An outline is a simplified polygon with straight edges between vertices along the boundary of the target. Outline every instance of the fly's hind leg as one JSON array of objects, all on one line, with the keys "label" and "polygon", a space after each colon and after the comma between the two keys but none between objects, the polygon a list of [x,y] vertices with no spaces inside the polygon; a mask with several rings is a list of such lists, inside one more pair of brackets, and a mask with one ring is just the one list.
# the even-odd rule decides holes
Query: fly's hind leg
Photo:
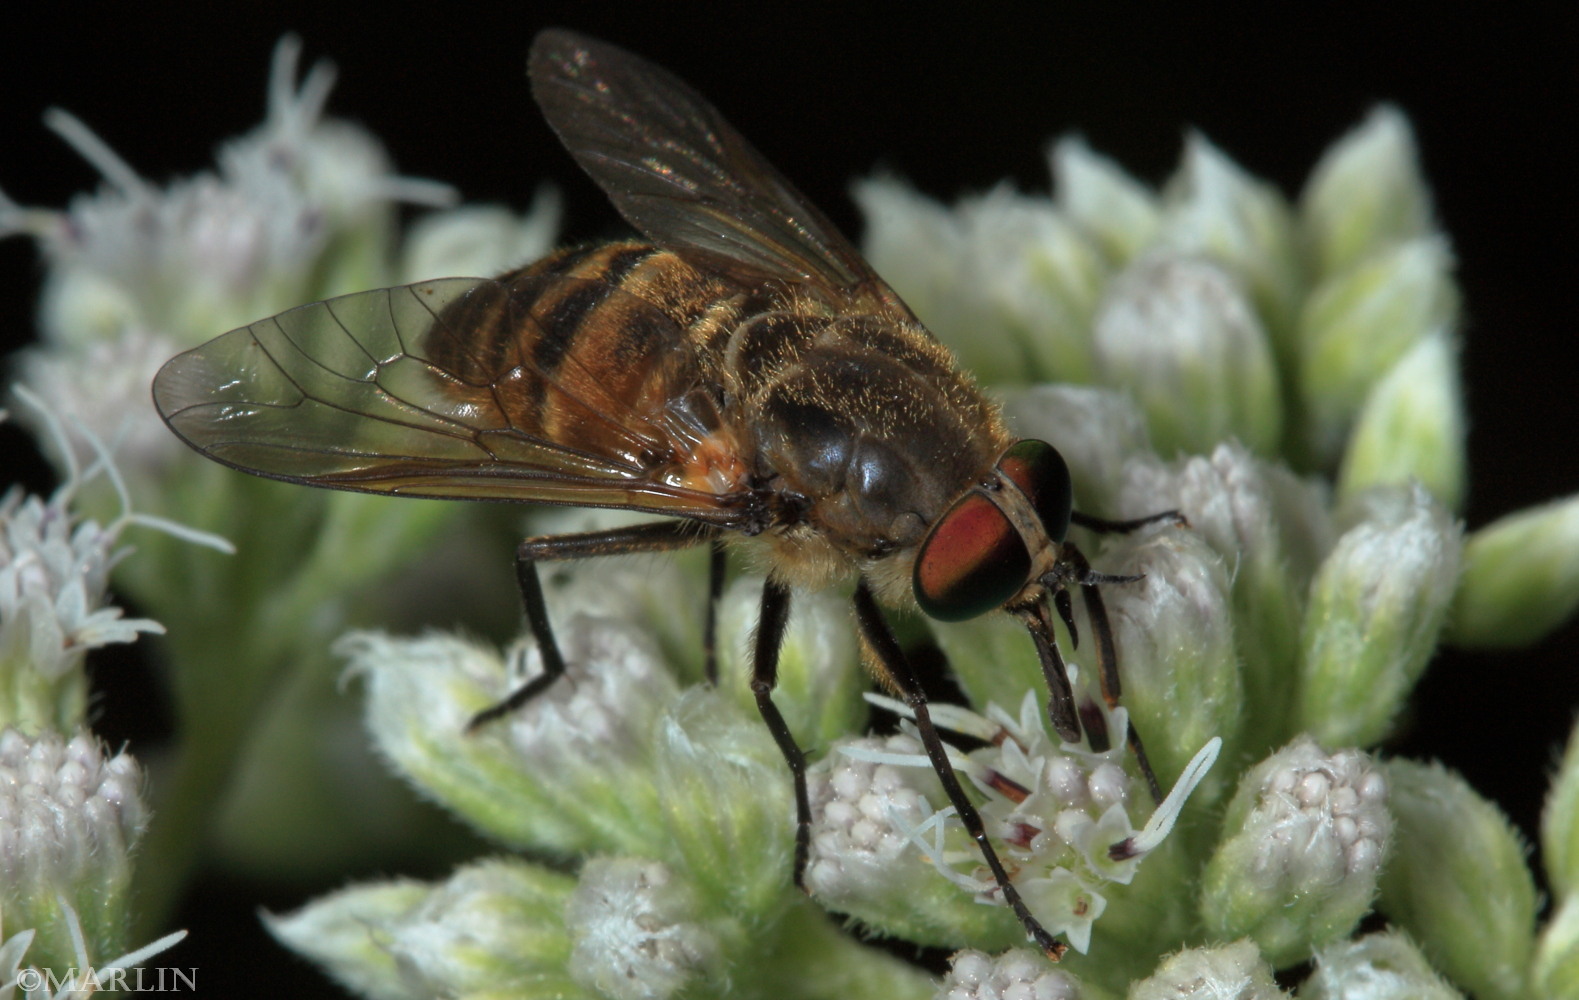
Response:
[{"label": "fly's hind leg", "polygon": [[528,538],[521,542],[517,552],[516,571],[527,621],[542,658],[543,672],[516,689],[500,702],[476,714],[468,723],[468,731],[515,711],[536,697],[565,672],[565,664],[550,622],[536,564],[540,562],[677,550],[713,540],[718,530],[683,521],[664,521],[602,531]]}]

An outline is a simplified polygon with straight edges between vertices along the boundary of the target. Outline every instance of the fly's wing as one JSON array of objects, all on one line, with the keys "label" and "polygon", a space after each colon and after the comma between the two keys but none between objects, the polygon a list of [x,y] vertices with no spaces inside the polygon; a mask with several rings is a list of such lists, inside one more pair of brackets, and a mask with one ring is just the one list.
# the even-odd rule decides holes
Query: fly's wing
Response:
[{"label": "fly's wing", "polygon": [[616,47],[559,28],[539,33],[530,52],[529,70],[537,103],[565,145],[634,227],[658,244],[751,286],[770,280],[814,287],[845,311],[882,313],[910,323],[914,316],[832,224],[731,127],[708,101],[667,71]]},{"label": "fly's wing", "polygon": [[[522,501],[633,508],[729,525],[744,517],[745,495],[692,488],[674,473],[687,447],[709,428],[668,406],[674,393],[696,383],[694,355],[674,322],[646,302],[607,283],[554,276],[520,275],[504,280],[456,278],[359,293],[300,307],[236,330],[174,358],[161,369],[152,385],[156,407],[174,432],[206,457],[249,473],[316,486],[419,497]],[[579,321],[593,305],[614,321],[585,331]]]}]

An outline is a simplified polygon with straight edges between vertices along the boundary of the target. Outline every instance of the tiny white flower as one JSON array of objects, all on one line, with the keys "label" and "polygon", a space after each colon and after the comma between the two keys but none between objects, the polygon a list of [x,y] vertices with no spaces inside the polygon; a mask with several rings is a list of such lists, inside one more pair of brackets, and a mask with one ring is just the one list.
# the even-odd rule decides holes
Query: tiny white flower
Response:
[{"label": "tiny white flower", "polygon": [[[84,434],[97,460],[84,471],[60,419],[27,390],[17,386],[15,395],[33,411],[65,469],[64,482],[47,501],[13,488],[0,497],[0,674],[37,679],[32,683],[17,681],[8,686],[8,697],[0,699],[0,725],[13,724],[29,729],[72,730],[82,722],[86,695],[82,665],[87,651],[108,644],[134,641],[139,633],[165,631],[153,620],[123,618],[121,608],[104,604],[111,570],[127,550],[117,546],[122,532],[134,523],[224,551],[228,545],[221,539],[132,511],[126,486],[104,445],[90,433]],[[107,525],[79,517],[70,507],[85,486],[100,475],[107,479],[122,512]]]},{"label": "tiny white flower", "polygon": [[190,452],[154,414],[149,388],[158,369],[182,348],[175,339],[137,323],[125,327],[118,336],[91,340],[75,350],[26,350],[18,356],[19,381],[27,385],[61,417],[101,441],[109,442],[118,462],[136,486],[167,468],[172,461],[185,458]]}]

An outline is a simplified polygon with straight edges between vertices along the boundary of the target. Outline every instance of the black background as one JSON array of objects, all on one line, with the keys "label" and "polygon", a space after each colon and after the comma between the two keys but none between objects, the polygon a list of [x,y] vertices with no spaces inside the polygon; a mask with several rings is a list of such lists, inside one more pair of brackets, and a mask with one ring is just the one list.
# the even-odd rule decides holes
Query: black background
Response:
[{"label": "black background", "polygon": [[[1050,137],[1075,129],[1148,182],[1171,172],[1185,127],[1197,127],[1242,164],[1294,194],[1323,150],[1381,100],[1395,101],[1412,117],[1442,222],[1454,241],[1466,303],[1464,364],[1471,418],[1471,529],[1517,508],[1579,490],[1574,359],[1579,98],[1579,6],[1511,4],[1447,15],[1448,5],[1310,5],[1308,18],[1247,16],[1244,8],[1170,10],[1110,3],[1099,14],[1056,3],[1030,8],[912,4],[838,11],[813,5],[565,4],[521,2],[485,8],[273,4],[31,5],[30,27],[14,21],[0,38],[0,187],[24,205],[57,206],[97,181],[91,169],[39,123],[46,106],[75,112],[147,178],[161,182],[208,166],[213,146],[260,121],[270,49],[287,29],[303,35],[308,61],[327,56],[341,68],[330,110],[365,123],[386,142],[401,173],[453,182],[467,198],[526,206],[537,183],[550,178],[567,194],[567,239],[615,232],[613,212],[558,147],[534,110],[523,76],[525,50],[538,28],[562,23],[639,51],[694,83],[835,221],[854,233],[857,219],[845,192],[850,180],[882,164],[943,199],[1010,177],[1029,190],[1047,189],[1043,150]],[[1533,836],[1545,780],[1572,720],[1579,631],[1572,625],[1530,651],[1504,655],[1446,654],[1426,678],[1416,708],[1423,725],[1396,749],[1451,762]],[[260,902],[280,909],[301,900],[265,888],[211,881],[180,919],[195,935],[167,963],[200,969],[201,990],[226,996],[337,993],[264,937],[251,914]],[[0,242],[0,343],[7,351],[29,338],[39,265],[29,243]],[[0,427],[0,473],[42,489],[48,481],[19,431]]]}]

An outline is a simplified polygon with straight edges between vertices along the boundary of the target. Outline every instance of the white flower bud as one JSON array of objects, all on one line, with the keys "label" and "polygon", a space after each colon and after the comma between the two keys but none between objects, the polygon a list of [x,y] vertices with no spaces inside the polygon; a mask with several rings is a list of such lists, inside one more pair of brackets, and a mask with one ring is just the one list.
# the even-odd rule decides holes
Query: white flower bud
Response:
[{"label": "white flower bud", "polygon": [[1416,344],[1433,331],[1451,329],[1456,320],[1459,294],[1452,277],[1453,259],[1444,237],[1432,234],[1385,248],[1317,286],[1301,313],[1297,379],[1307,411],[1307,443],[1316,458],[1324,463],[1338,457],[1357,414],[1375,386]]},{"label": "white flower bud", "polygon": [[631,858],[592,859],[584,866],[579,881],[566,906],[565,921],[573,943],[568,967],[575,981],[613,1000],[664,1000],[682,991],[694,979],[706,976],[719,958],[719,943],[715,934],[698,921],[700,909],[693,890],[660,862]]},{"label": "white flower bud", "polygon": [[1337,942],[1318,951],[1315,957],[1316,969],[1300,986],[1300,1000],[1464,1000],[1463,995],[1445,982],[1406,934],[1395,931],[1367,935],[1357,940]]},{"label": "white flower bud", "polygon": [[404,243],[399,281],[414,282],[443,276],[494,275],[543,257],[552,249],[559,229],[562,207],[556,190],[544,187],[538,191],[529,210],[523,216],[499,205],[466,205],[424,216],[412,225]]},{"label": "white flower bud", "polygon": [[1144,416],[1130,393],[1112,388],[1053,383],[1003,391],[1005,417],[1017,437],[1044,440],[1055,446],[1067,463],[1075,491],[1075,507],[1091,514],[1117,510],[1116,499],[1125,463],[1133,457],[1152,452]]},{"label": "white flower bud", "polygon": [[1563,998],[1579,995],[1579,897],[1570,896],[1559,904],[1541,932],[1531,972],[1533,995],[1544,998]]},{"label": "white flower bud", "polygon": [[1353,498],[1369,488],[1419,481],[1449,510],[1460,509],[1466,485],[1465,420],[1462,388],[1458,377],[1457,352],[1446,333],[1436,329],[1422,338],[1374,385],[1359,412],[1343,458],[1338,478],[1340,499]]},{"label": "white flower bud", "polygon": [[1132,984],[1127,1000],[1281,1000],[1290,996],[1277,987],[1270,968],[1250,941],[1239,941],[1232,944],[1208,948],[1188,948],[1166,958],[1149,978]]},{"label": "white flower bud", "polygon": [[337,650],[350,659],[349,671],[367,682],[367,721],[378,747],[429,795],[490,834],[510,843],[563,852],[582,850],[629,851],[640,848],[656,827],[661,808],[651,775],[650,748],[659,718],[679,692],[674,680],[634,627],[617,620],[575,615],[557,633],[568,672],[527,705],[472,732],[467,727],[474,714],[497,703],[541,669],[537,648],[518,648],[509,658],[525,670],[510,670],[498,653],[444,634],[401,641],[378,633],[353,633],[339,642]]},{"label": "white flower bud", "polygon": [[135,760],[126,753],[108,757],[96,739],[86,734],[67,739],[49,731],[32,739],[9,727],[0,730],[0,874],[0,912],[9,926],[39,928],[32,952],[38,965],[70,968],[74,950],[62,920],[62,905],[86,917],[81,929],[92,955],[118,954],[125,950],[132,851],[146,824],[147,814],[139,794],[143,776]]},{"label": "white flower bud", "polygon": [[856,185],[855,196],[868,218],[867,256],[935,334],[957,352],[964,366],[983,380],[1016,383],[1054,378],[1089,382],[1091,363],[1087,329],[1109,267],[1100,249],[1046,199],[1019,194],[1004,186],[947,209],[921,197],[897,181],[875,180]]},{"label": "white flower bud", "polygon": [[1278,356],[1288,358],[1298,300],[1303,291],[1299,257],[1291,208],[1276,189],[1248,173],[1198,133],[1188,137],[1181,167],[1165,188],[1163,222],[1156,244],[1182,251],[1204,253],[1227,267],[1249,291]]},{"label": "white flower bud", "polygon": [[1525,862],[1526,848],[1520,835],[1497,807],[1470,788],[1461,777],[1438,765],[1395,759],[1384,764],[1390,787],[1389,805],[1395,819],[1395,847],[1382,876],[1379,908],[1416,940],[1435,965],[1472,996],[1505,1000],[1528,996],[1538,898],[1533,876]]},{"label": "white flower bud", "polygon": [[1099,380],[1131,391],[1145,412],[1158,452],[1203,452],[1225,438],[1236,437],[1256,452],[1273,453],[1282,437],[1282,404],[1273,355],[1265,330],[1237,281],[1219,264],[1196,254],[1157,250],[1141,256],[1110,283],[1093,325],[1093,348]]},{"label": "white flower bud", "polygon": [[1319,276],[1336,274],[1388,245],[1427,234],[1432,228],[1431,198],[1419,170],[1418,155],[1409,121],[1397,107],[1382,104],[1371,112],[1363,123],[1331,146],[1313,172],[1302,195],[1300,207],[1303,228],[1313,246]]},{"label": "white flower bud", "polygon": [[1575,890],[1579,888],[1579,728],[1570,735],[1561,763],[1547,797],[1541,819],[1540,836],[1543,864],[1554,892],[1559,899],[1576,895]]},{"label": "white flower bud", "polygon": [[1245,774],[1223,820],[1226,837],[1218,846],[1203,876],[1201,910],[1209,928],[1220,938],[1251,937],[1268,960],[1280,967],[1304,960],[1314,948],[1347,935],[1370,908],[1393,824],[1386,808],[1387,782],[1361,751],[1324,752],[1309,737],[1302,737]]},{"label": "white flower bud", "polygon": [[1196,456],[1170,464],[1142,457],[1127,464],[1117,514],[1129,518],[1174,508],[1187,518],[1191,531],[1207,542],[1233,570],[1230,586],[1234,616],[1234,635],[1243,670],[1248,709],[1244,723],[1247,747],[1256,752],[1285,741],[1292,692],[1288,681],[1297,653],[1303,594],[1311,568],[1302,553],[1317,544],[1328,547],[1331,529],[1324,496],[1313,498],[1314,487],[1295,478],[1287,469],[1256,458],[1238,444],[1220,444],[1207,456]]},{"label": "white flower bud", "polygon": [[806,888],[820,903],[882,932],[924,943],[950,947],[988,935],[1005,942],[1018,940],[1020,930],[1004,910],[980,906],[972,894],[962,892],[957,884],[939,876],[913,839],[914,831],[934,829],[928,822],[938,808],[930,800],[946,801],[935,777],[915,762],[926,760],[920,741],[912,735],[898,734],[888,737],[849,738],[834,745],[807,775],[813,818],[811,849],[805,880]]},{"label": "white flower bud", "polygon": [[325,896],[290,914],[263,918],[270,931],[283,944],[318,963],[346,987],[366,996],[415,1000],[436,996],[553,995],[572,1000],[593,1000],[600,995],[581,989],[566,963],[571,946],[564,915],[576,881],[569,876],[514,860],[495,860],[468,865],[443,882],[430,885],[409,881],[357,885]]},{"label": "white flower bud", "polygon": [[[1165,784],[1182,773],[1196,752],[1213,737],[1221,737],[1231,758],[1235,754],[1244,722],[1244,680],[1236,644],[1228,563],[1197,534],[1185,528],[1167,528],[1148,535],[1120,536],[1104,548],[1098,563],[1105,573],[1142,576],[1138,581],[1104,586],[1102,592],[1117,644],[1124,702],[1142,735],[1154,769]],[[1209,802],[1224,793],[1219,776],[1209,779],[1202,793]]]},{"label": "white flower bud", "polygon": [[1095,238],[1112,261],[1121,265],[1134,257],[1155,236],[1160,214],[1156,196],[1111,160],[1096,153],[1080,137],[1066,137],[1057,141],[1048,152],[1054,180],[1055,202],[1060,209]]},{"label": "white flower bud", "polygon": [[811,849],[805,880],[807,890],[834,908],[846,910],[854,898],[902,892],[911,886],[919,867],[906,870],[900,859],[919,860],[908,853],[910,842],[904,831],[916,828],[935,811],[922,788],[922,772],[881,760],[883,756],[896,754],[913,757],[924,753],[921,743],[912,736],[898,734],[888,737],[855,737],[834,746],[808,773],[808,788],[813,818]]},{"label": "white flower bud", "polygon": [[1462,541],[1460,525],[1421,488],[1378,491],[1368,498],[1363,520],[1344,534],[1320,568],[1312,584],[1301,637],[1300,677],[1295,708],[1295,725],[1328,745],[1370,745],[1383,737],[1434,650],[1457,580]]},{"label": "white flower bud", "polygon": [[1515,512],[1475,531],[1465,543],[1462,575],[1448,622],[1449,640],[1455,644],[1478,648],[1515,648],[1534,643],[1571,617],[1579,604],[1579,496],[1572,496]]},{"label": "white flower bud", "polygon": [[648,746],[654,772],[648,788],[627,790],[625,794],[639,802],[651,793],[662,825],[651,835],[644,854],[652,857],[656,844],[664,845],[663,859],[685,876],[703,897],[760,921],[775,918],[786,904],[795,828],[795,809],[790,777],[784,758],[758,714],[741,710],[716,689],[700,686],[688,689],[665,711]]},{"label": "white flower bud", "polygon": [[[847,596],[831,591],[798,591],[793,598],[791,615],[780,648],[774,702],[802,746],[821,746],[861,728],[867,711],[862,696],[869,686],[869,676],[861,666],[855,630],[850,625]],[[720,686],[748,717],[759,715],[750,685],[755,647],[754,640],[765,579],[752,573],[731,582],[716,610]]]}]

